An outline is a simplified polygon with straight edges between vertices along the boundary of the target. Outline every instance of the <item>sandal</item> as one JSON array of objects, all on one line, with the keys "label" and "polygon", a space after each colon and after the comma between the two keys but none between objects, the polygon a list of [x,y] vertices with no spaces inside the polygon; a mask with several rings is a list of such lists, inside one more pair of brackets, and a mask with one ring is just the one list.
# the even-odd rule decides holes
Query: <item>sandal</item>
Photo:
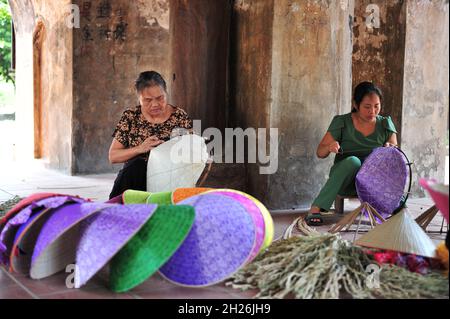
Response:
[{"label": "sandal", "polygon": [[321,226],[323,223],[323,217],[321,213],[315,213],[311,214],[307,214],[309,215],[305,218],[307,225],[312,226]]}]

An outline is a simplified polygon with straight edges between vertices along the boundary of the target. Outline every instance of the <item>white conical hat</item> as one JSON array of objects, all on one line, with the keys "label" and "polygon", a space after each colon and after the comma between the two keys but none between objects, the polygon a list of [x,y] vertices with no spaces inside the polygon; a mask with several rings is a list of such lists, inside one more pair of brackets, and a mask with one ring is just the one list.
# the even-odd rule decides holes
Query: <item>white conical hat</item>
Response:
[{"label": "white conical hat", "polygon": [[424,231],[414,220],[410,215],[407,209],[402,209],[399,213],[395,215],[382,224],[379,225],[365,235],[360,238],[355,242],[357,245],[374,248],[389,250],[433,258],[435,257],[436,246]]},{"label": "white conical hat", "polygon": [[162,144],[157,147],[150,152],[147,169],[147,191],[152,193],[172,191],[177,188],[189,188],[195,186],[202,173],[205,168],[208,158],[208,153],[206,144],[203,138],[197,135],[189,134],[174,138],[169,141]]}]

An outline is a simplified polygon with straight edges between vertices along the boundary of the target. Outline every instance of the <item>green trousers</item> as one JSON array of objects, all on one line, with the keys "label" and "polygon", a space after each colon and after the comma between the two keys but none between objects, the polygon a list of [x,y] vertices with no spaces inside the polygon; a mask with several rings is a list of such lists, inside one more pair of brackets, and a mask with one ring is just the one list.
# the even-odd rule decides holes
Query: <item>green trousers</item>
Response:
[{"label": "green trousers", "polygon": [[312,205],[328,211],[332,205],[337,195],[356,195],[355,178],[357,173],[361,166],[361,161],[358,157],[350,156],[333,165],[330,171],[329,178]]}]

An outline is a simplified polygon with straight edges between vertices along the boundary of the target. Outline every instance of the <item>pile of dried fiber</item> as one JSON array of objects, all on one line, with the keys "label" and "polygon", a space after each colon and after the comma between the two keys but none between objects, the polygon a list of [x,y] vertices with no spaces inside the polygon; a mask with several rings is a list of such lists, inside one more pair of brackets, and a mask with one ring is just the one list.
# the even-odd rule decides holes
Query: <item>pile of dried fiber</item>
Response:
[{"label": "pile of dried fiber", "polygon": [[0,204],[0,218],[1,218],[14,206],[21,200],[22,200],[22,198],[18,196],[16,196],[11,199],[7,201]]},{"label": "pile of dried fiber", "polygon": [[[254,298],[280,298],[293,297],[301,299],[320,299],[339,298],[341,293],[346,292],[354,298],[448,298],[449,292],[448,279],[440,274],[432,274],[425,276],[409,272],[408,270],[394,266],[385,266],[376,275],[366,271],[370,269],[369,264],[377,270],[377,264],[362,249],[343,239],[337,234],[326,234],[316,234],[304,237],[295,237],[276,242],[263,254],[232,277],[227,285],[237,289],[256,289],[260,291]],[[379,279],[379,287],[377,288],[377,275]]]}]

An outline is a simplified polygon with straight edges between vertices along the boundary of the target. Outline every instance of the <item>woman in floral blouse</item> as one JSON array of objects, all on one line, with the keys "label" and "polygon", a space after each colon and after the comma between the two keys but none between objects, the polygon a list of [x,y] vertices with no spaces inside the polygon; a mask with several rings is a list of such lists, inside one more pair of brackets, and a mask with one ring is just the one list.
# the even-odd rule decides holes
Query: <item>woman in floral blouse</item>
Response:
[{"label": "woman in floral blouse", "polygon": [[160,74],[154,71],[148,71],[140,74],[136,81],[135,86],[139,99],[140,104],[134,108],[125,110],[113,134],[113,140],[109,152],[109,161],[113,164],[124,163],[123,167],[120,171],[114,183],[113,189],[110,194],[110,198],[120,195],[127,189],[141,190],[146,191],[147,161],[151,150],[164,142],[169,140],[174,129],[192,129],[192,121],[184,110],[180,108],[167,103],[167,88],[166,83]]}]

